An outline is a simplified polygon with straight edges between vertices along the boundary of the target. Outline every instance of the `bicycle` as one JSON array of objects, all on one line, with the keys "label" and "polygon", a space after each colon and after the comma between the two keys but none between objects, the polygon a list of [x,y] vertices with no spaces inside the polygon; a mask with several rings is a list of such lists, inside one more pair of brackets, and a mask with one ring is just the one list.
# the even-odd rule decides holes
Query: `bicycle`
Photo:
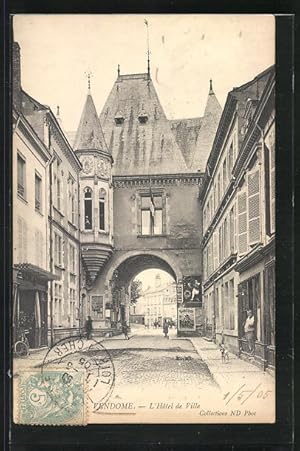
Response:
[{"label": "bicycle", "polygon": [[14,352],[17,357],[25,357],[29,355],[29,342],[27,336],[29,334],[29,330],[25,330],[21,332],[21,336],[20,340],[16,341],[14,345]]}]

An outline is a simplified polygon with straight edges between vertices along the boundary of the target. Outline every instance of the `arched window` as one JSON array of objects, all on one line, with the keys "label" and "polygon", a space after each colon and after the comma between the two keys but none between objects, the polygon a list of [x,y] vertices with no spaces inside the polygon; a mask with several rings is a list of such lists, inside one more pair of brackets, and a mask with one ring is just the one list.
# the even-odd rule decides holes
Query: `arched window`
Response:
[{"label": "arched window", "polygon": [[85,230],[91,230],[92,228],[92,192],[91,188],[87,187],[84,191],[84,226]]},{"label": "arched window", "polygon": [[106,195],[106,191],[103,189],[101,189],[99,193],[99,229],[103,231],[105,230],[105,211]]}]

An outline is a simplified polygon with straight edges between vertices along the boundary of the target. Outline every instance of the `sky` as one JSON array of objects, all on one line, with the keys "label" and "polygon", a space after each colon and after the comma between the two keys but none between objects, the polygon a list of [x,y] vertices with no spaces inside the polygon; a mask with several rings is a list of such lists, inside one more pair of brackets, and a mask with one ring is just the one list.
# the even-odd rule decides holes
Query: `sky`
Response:
[{"label": "sky", "polygon": [[173,283],[174,279],[166,272],[162,270],[156,269],[149,269],[142,272],[135,277],[135,280],[140,280],[142,283],[142,290],[144,290],[148,288],[149,287],[155,287],[155,279],[157,274],[159,274],[161,281],[162,284]]},{"label": "sky", "polygon": [[99,114],[117,77],[117,67],[120,63],[121,74],[147,72],[147,34],[144,20],[148,20],[151,57],[151,76],[168,119],[198,117],[203,115],[209,89],[209,80],[212,79],[215,93],[223,108],[229,90],[248,81],[275,62],[275,18],[270,15],[85,15],[48,15],[18,15],[14,17],[14,38],[21,46],[21,70],[22,86],[25,91],[40,102],[50,106],[54,112],[59,104],[64,131],[73,132],[77,129],[87,92],[87,72],[92,71],[91,85],[93,98]]}]

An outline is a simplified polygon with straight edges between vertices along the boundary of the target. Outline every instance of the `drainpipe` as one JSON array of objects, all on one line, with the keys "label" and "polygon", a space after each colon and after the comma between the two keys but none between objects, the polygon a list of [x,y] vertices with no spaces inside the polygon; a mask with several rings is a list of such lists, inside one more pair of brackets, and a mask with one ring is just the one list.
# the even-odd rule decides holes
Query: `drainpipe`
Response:
[{"label": "drainpipe", "polygon": [[[264,324],[267,316],[266,310],[264,286],[264,280],[261,280],[261,276],[260,279],[261,291],[260,289],[261,296],[260,305],[261,310],[260,317],[260,326],[261,332],[263,336],[260,336],[260,339],[265,345],[266,341],[266,328],[261,326],[263,322]],[[264,162],[264,171],[260,171],[261,176],[260,177],[260,186],[265,188],[265,152],[264,154],[265,149],[264,142],[264,132],[257,122],[256,125],[261,134],[262,148],[261,163]],[[266,223],[266,202],[265,197],[266,193],[264,188],[264,190],[261,189],[261,194],[263,191],[262,202],[262,221],[264,228],[264,235],[267,236]],[[264,345],[264,354],[263,358],[264,364],[264,371],[265,369],[265,363],[267,359],[265,354],[266,350],[265,351],[266,347]],[[263,273],[263,279],[264,277],[264,271]]]},{"label": "drainpipe", "polygon": [[[49,195],[49,242],[50,264],[50,271],[52,274],[54,270],[53,259],[53,244],[52,229],[53,231],[52,222],[53,197],[52,194],[52,164],[54,160],[54,155],[52,155],[49,164],[49,190],[50,188]],[[51,281],[50,286],[50,315],[51,345],[52,347],[54,344],[54,328],[53,315],[54,311],[53,306],[53,281]],[[51,134],[50,123],[48,129],[48,148],[51,153]]]},{"label": "drainpipe", "polygon": [[78,238],[79,244],[78,251],[79,249],[78,256],[78,288],[79,308],[79,335],[81,336],[82,323],[83,317],[83,295],[82,297],[80,286],[81,288],[81,264],[82,260],[81,247],[81,224],[80,203],[80,177],[79,175],[78,185],[77,183],[78,190],[77,194],[78,200],[77,198],[78,218]]}]

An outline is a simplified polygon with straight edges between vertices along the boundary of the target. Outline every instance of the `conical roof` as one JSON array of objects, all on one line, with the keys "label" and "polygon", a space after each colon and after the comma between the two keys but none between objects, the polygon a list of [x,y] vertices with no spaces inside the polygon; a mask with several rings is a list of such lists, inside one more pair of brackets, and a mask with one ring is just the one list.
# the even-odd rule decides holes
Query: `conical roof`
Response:
[{"label": "conical roof", "polygon": [[91,150],[97,150],[108,151],[104,136],[93,100],[90,91],[87,95],[86,100],[77,131],[76,136],[74,143],[74,151]]},{"label": "conical roof", "polygon": [[208,97],[205,109],[204,115],[201,122],[201,127],[198,136],[192,160],[191,166],[194,171],[200,171],[204,172],[206,165],[212,146],[215,136],[222,112],[221,106],[213,90],[212,86],[212,82],[210,80],[210,88]]},{"label": "conical roof", "polygon": [[[171,129],[170,123],[166,117],[151,79],[150,80],[148,74],[134,74],[130,75],[119,75],[105,104],[100,116],[101,125],[107,142],[114,161],[114,175],[174,174],[188,172],[184,158]],[[116,116],[120,110],[122,113],[123,121],[116,121]]]}]

